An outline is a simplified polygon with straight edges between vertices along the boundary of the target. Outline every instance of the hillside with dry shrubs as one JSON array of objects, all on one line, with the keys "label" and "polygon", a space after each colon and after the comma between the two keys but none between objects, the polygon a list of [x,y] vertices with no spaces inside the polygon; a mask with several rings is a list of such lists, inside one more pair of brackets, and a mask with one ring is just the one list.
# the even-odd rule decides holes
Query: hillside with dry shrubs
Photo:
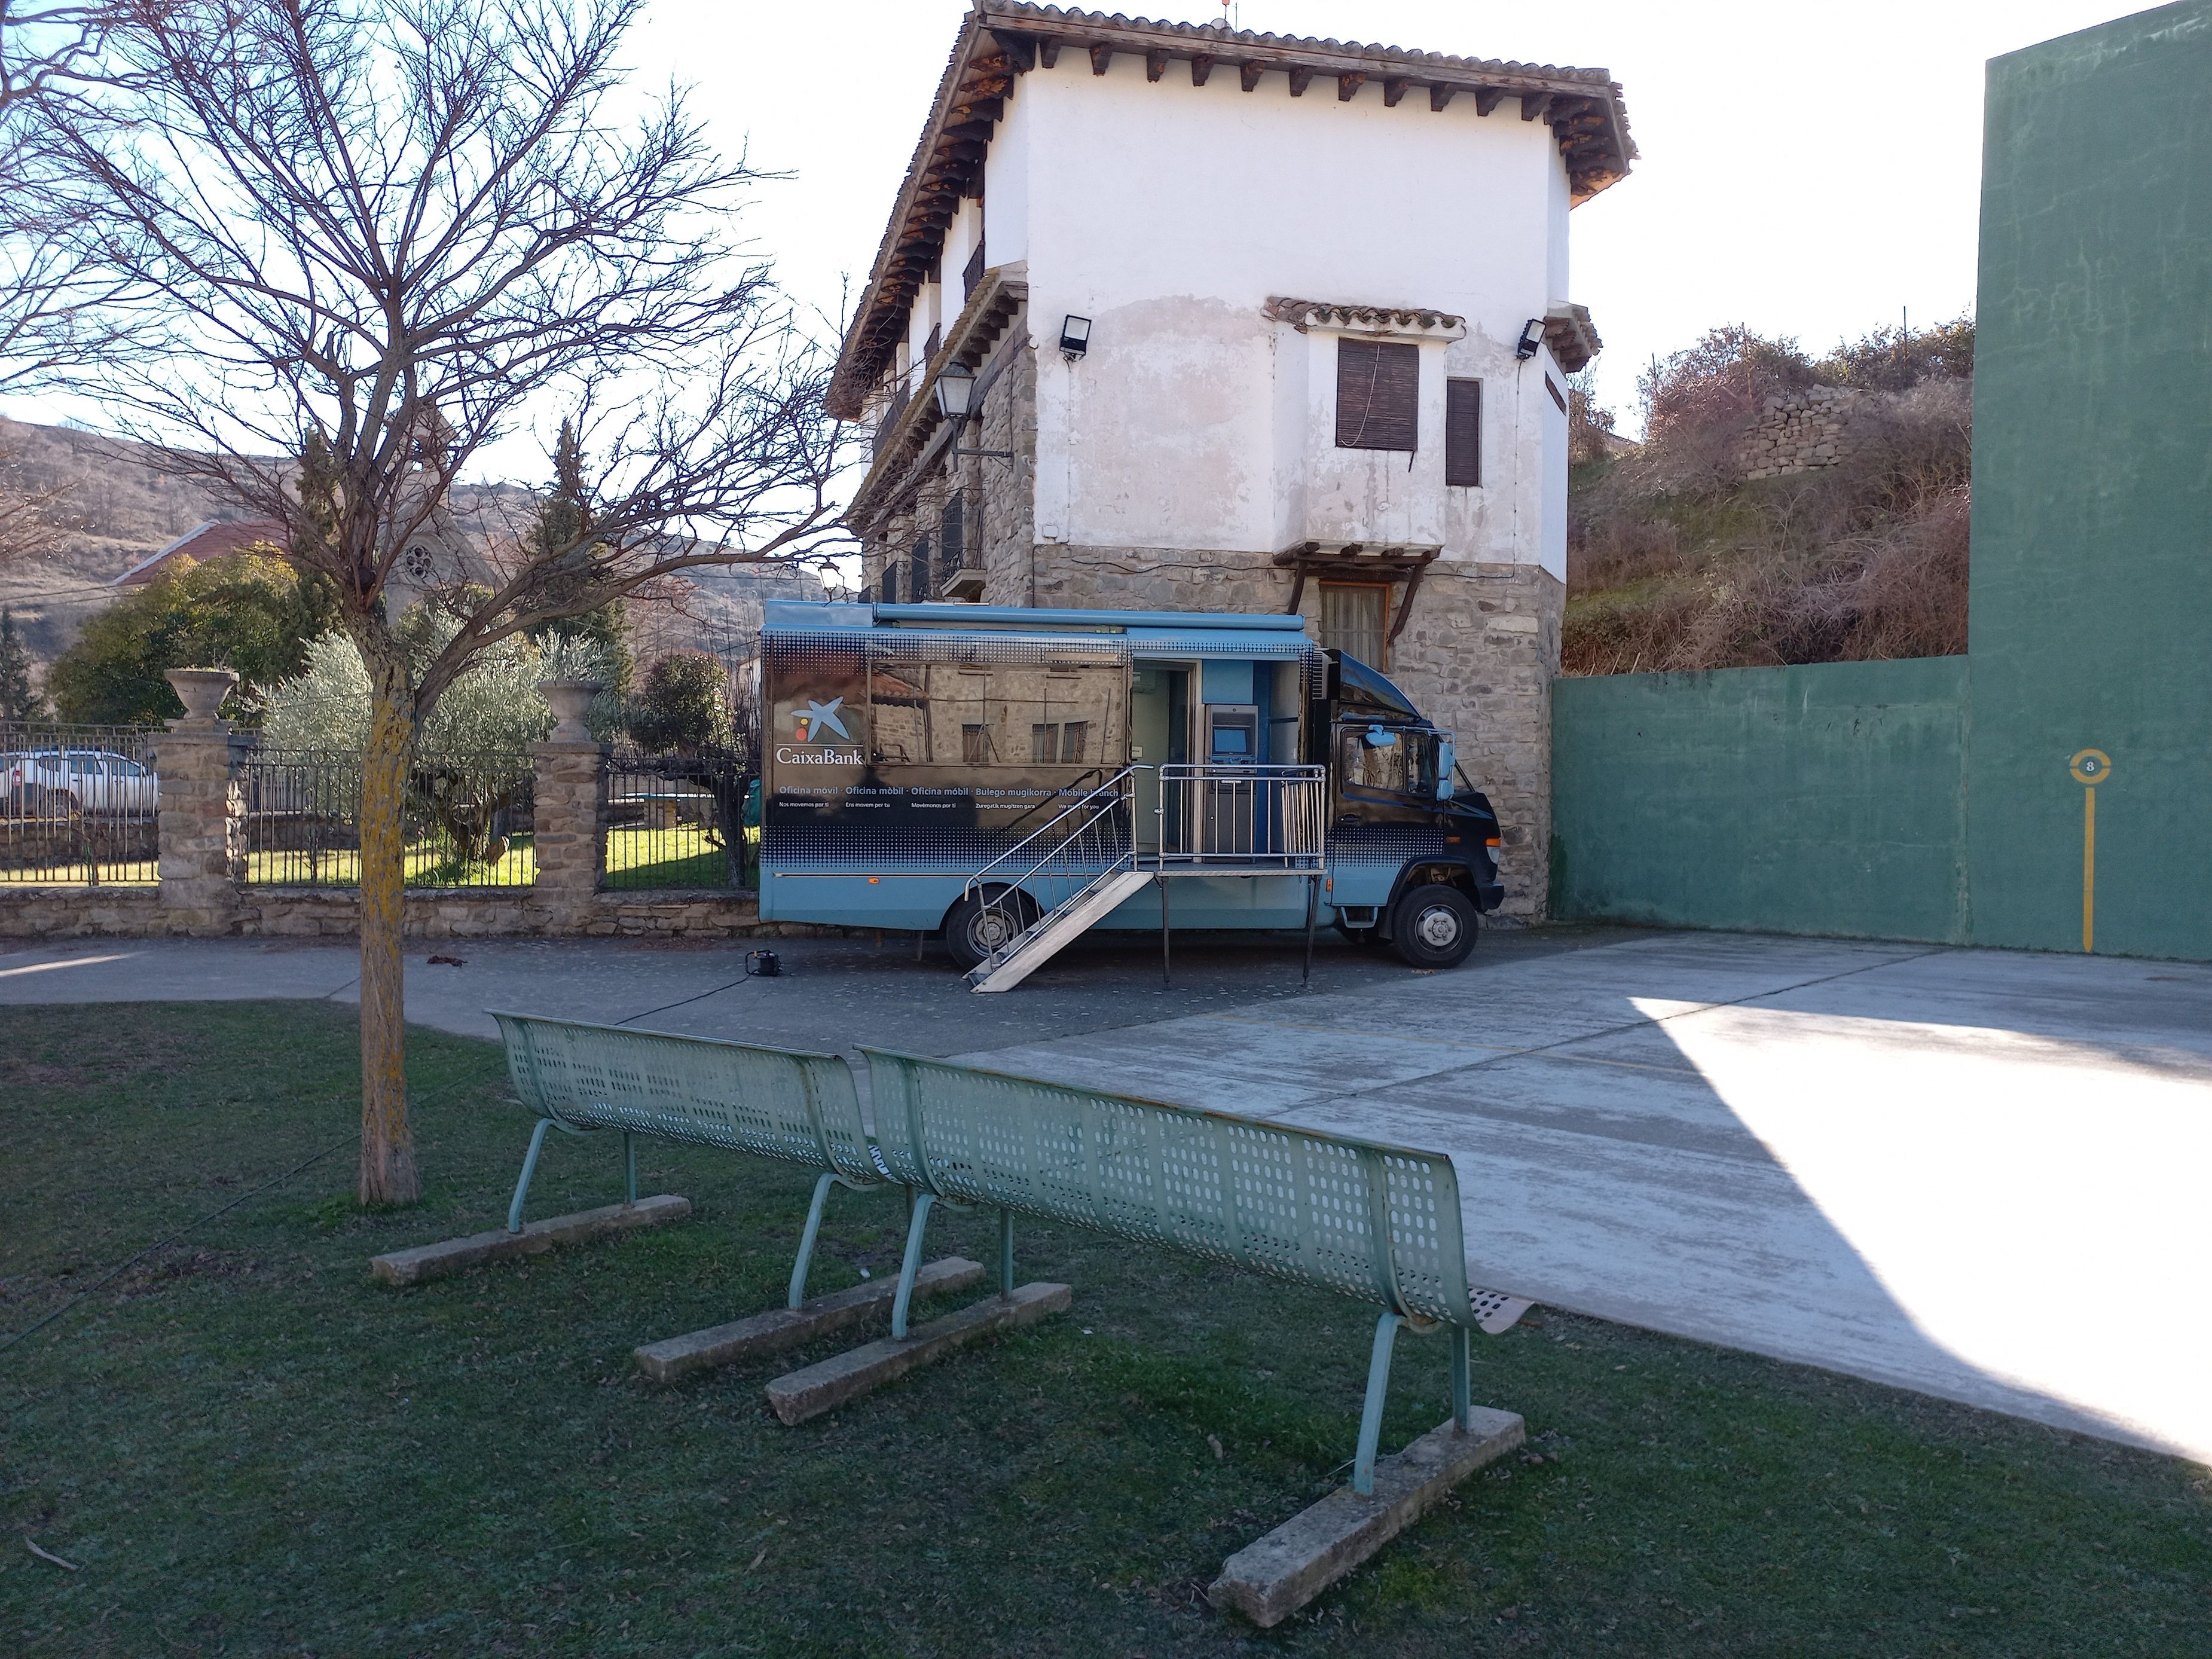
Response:
[{"label": "hillside with dry shrubs", "polygon": [[[1654,363],[1640,380],[1646,438],[1632,447],[1611,436],[1611,418],[1577,388],[1562,672],[1589,675],[1960,654],[1966,651],[1973,323],[1964,318],[1932,331],[1880,331],[1815,360],[1789,338],[1765,339],[1742,327],[1716,329],[1688,349]],[[1834,463],[1772,477],[1747,478],[1747,434],[1792,396],[1821,386],[1844,389],[1850,444]]]}]

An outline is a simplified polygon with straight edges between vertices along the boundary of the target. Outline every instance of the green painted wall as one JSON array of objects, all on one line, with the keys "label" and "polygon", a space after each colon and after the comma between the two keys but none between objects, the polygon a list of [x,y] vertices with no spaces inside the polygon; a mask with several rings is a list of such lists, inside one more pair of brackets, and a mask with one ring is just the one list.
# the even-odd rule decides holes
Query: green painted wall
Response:
[{"label": "green painted wall", "polygon": [[1965,938],[1963,848],[1966,659],[1942,659],[1563,679],[1553,683],[1553,914],[1671,925],[1952,941]]},{"label": "green painted wall", "polygon": [[2094,946],[2099,952],[2212,959],[2212,0],[2188,0],[1993,60],[1989,73],[1977,355],[1970,654],[1966,658],[1567,680],[1554,683],[1554,912],[1564,916],[2068,950],[2083,949],[2085,789],[2069,765],[2085,749],[2108,755],[2112,771],[2095,788]]},{"label": "green painted wall", "polygon": [[2084,789],[2069,775],[2069,757],[2090,746],[2111,755],[2112,781],[2097,790],[2096,948],[2119,953],[2212,957],[2212,3],[2156,9],[1996,60],[1990,65],[1981,234],[1970,646],[1974,676],[1968,836],[1972,936],[1980,944],[2080,949]]}]

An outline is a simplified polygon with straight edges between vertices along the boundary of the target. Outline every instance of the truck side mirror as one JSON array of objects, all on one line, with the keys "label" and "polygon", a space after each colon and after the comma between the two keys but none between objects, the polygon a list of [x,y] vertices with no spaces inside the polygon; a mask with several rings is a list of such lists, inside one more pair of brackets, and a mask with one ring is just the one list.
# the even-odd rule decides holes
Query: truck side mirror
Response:
[{"label": "truck side mirror", "polygon": [[1439,735],[1437,751],[1436,797],[1439,801],[1454,798],[1455,757],[1454,742],[1450,737]]}]

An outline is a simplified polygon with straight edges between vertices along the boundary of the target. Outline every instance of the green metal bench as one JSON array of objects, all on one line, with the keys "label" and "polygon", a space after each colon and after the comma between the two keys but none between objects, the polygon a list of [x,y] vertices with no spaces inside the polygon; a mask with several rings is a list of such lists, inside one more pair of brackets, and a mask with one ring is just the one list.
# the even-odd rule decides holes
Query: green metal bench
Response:
[{"label": "green metal bench", "polygon": [[1396,1333],[1451,1330],[1453,1420],[1464,1431],[1470,1419],[1471,1331],[1502,1334],[1530,1304],[1526,1300],[1468,1284],[1456,1172],[1448,1157],[1218,1113],[1064,1086],[924,1058],[864,1048],[870,1066],[878,1148],[890,1177],[916,1192],[901,1285],[911,1283],[933,1200],[1000,1210],[1000,1284],[1012,1285],[1012,1215],[1042,1218],[1170,1249],[1380,1305],[1354,1467],[1353,1490],[1370,1495]]},{"label": "green metal bench", "polygon": [[834,1185],[857,1190],[884,1185],[890,1178],[867,1133],[850,1067],[843,1057],[494,1012],[503,1036],[513,1083],[522,1102],[538,1114],[510,1206],[507,1230],[520,1231],[525,1201],[549,1128],[577,1134],[618,1130],[623,1135],[628,1202],[636,1202],[636,1135],[747,1152],[817,1170],[818,1173],[789,1285],[788,1306],[800,1307],[828,1194]]},{"label": "green metal bench", "polygon": [[516,1092],[538,1115],[509,1212],[515,1232],[547,1131],[623,1133],[629,1201],[635,1201],[635,1135],[764,1155],[819,1171],[789,1287],[788,1306],[799,1308],[830,1188],[905,1185],[915,1199],[892,1311],[892,1337],[904,1340],[933,1206],[998,1209],[1000,1286],[1013,1288],[1013,1217],[1024,1214],[1168,1248],[1380,1305],[1354,1467],[1354,1491],[1370,1494],[1396,1334],[1451,1330],[1454,1420],[1464,1430],[1470,1409],[1471,1332],[1509,1329],[1529,1303],[1468,1284],[1456,1175],[1449,1157],[1228,1115],[1060,1085],[929,1059],[867,1048],[877,1131],[868,1133],[849,1065],[842,1057],[497,1012]]}]

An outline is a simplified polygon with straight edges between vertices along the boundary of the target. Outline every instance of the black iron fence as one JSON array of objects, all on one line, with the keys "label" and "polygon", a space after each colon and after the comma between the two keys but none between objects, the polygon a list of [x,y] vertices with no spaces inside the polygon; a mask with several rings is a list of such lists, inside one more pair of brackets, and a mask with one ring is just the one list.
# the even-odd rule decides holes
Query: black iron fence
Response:
[{"label": "black iron fence", "polygon": [[608,812],[602,886],[607,889],[757,889],[758,849],[757,808],[752,787],[756,775],[738,751],[713,750],[692,756],[654,755],[617,750],[610,766]]},{"label": "black iron fence", "polygon": [[[494,753],[422,758],[409,773],[404,811],[404,881],[410,888],[510,887],[533,884],[537,872],[533,840],[534,774],[528,757]],[[353,887],[359,885],[362,759],[349,752],[255,750],[241,763],[239,780],[245,808],[245,881],[251,885]]]},{"label": "black iron fence", "polygon": [[0,721],[0,883],[59,885],[151,884],[158,879],[158,784],[150,731],[131,727]]}]

